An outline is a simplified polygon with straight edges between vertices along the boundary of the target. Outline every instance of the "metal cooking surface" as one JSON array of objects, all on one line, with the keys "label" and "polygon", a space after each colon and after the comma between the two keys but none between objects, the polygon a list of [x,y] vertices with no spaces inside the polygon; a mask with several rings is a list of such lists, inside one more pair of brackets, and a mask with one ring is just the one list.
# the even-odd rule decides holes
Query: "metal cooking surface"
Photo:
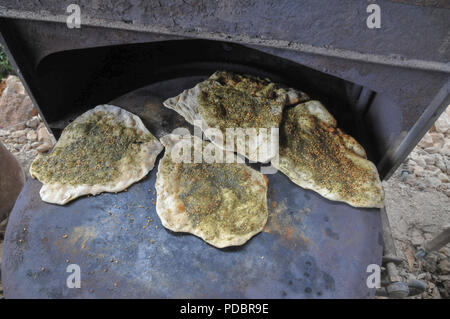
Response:
[{"label": "metal cooking surface", "polygon": [[[264,231],[253,238],[243,246],[223,249],[214,248],[195,236],[168,231],[162,226],[155,210],[154,186],[158,163],[145,179],[133,185],[125,192],[80,198],[63,207],[46,203],[39,198],[41,183],[35,180],[28,180],[10,216],[3,250],[2,278],[6,298],[115,298],[149,298],[153,297],[174,298],[240,298],[323,298],[336,297],[361,298],[373,296],[375,291],[366,287],[366,269],[369,264],[380,264],[382,253],[381,224],[378,209],[357,209],[345,204],[329,201],[313,192],[302,189],[291,182],[283,174],[267,175],[269,182],[268,200],[269,219]],[[180,126],[191,127],[179,116],[161,105],[164,99],[192,86],[204,77],[197,76],[164,81],[133,92],[112,102],[139,115],[152,133],[159,137]],[[69,275],[65,270],[70,263],[81,267],[81,289],[67,289],[66,280]],[[149,216],[153,221],[145,229]]]}]

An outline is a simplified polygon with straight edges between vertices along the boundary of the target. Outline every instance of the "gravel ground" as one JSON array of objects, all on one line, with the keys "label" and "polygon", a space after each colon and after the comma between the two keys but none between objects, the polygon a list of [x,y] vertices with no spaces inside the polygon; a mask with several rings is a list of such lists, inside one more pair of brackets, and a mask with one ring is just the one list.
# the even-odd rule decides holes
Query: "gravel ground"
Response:
[{"label": "gravel ground", "polygon": [[430,254],[424,260],[415,258],[415,253],[422,243],[432,238],[440,231],[444,225],[450,224],[450,185],[449,181],[450,169],[450,105],[391,178],[383,183],[386,196],[385,202],[394,238],[399,256],[405,260],[399,269],[405,280],[409,277],[425,281],[428,287],[427,291],[417,298],[450,298],[450,244],[437,251]]},{"label": "gravel ground", "polygon": [[[389,180],[383,183],[386,196],[385,202],[399,256],[405,260],[399,268],[401,274],[406,280],[410,277],[423,280],[427,283],[428,288],[426,292],[414,298],[450,298],[450,249],[448,245],[437,252],[432,253],[424,260],[417,260],[414,255],[418,247],[425,241],[430,239],[440,230],[443,225],[450,223],[450,185],[449,181],[450,165],[450,156],[449,152],[450,144],[450,106],[410,155]],[[35,116],[27,121],[8,128],[0,129],[0,139],[5,145],[18,159],[28,176],[29,165],[38,153],[47,151],[54,144],[54,138],[47,131],[39,117]],[[6,225],[6,220],[0,223],[0,263],[4,232]],[[0,299],[2,296],[2,287],[0,281]]]},{"label": "gravel ground", "polygon": [[399,268],[400,273],[404,279],[413,278],[425,281],[428,287],[427,292],[413,298],[449,298],[450,292],[450,250],[449,245],[429,255],[423,260],[415,258],[415,253],[420,245],[425,241],[431,239],[436,233],[440,231],[442,226],[450,222],[450,197],[440,191],[433,189],[421,190],[402,181],[400,168],[389,181],[383,182],[386,196],[385,202],[398,254],[404,261]]}]

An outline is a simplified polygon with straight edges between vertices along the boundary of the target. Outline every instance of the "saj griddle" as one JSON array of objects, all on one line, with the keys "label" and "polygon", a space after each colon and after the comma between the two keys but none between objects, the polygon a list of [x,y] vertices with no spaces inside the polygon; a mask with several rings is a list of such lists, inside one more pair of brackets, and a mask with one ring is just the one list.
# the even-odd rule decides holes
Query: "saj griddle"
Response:
[{"label": "saj griddle", "polygon": [[[172,232],[162,226],[155,209],[156,198],[155,185],[158,161],[155,167],[143,180],[116,194],[107,193],[79,198],[64,206],[49,204],[40,199],[39,193],[42,183],[29,178],[19,198],[9,220],[4,247],[2,277],[6,298],[307,298],[372,297],[376,291],[367,287],[368,265],[381,263],[382,247],[380,215],[379,209],[354,208],[346,204],[330,201],[313,192],[300,188],[279,172],[267,176],[269,181],[268,194],[269,218],[264,230],[242,246],[220,249],[213,247],[194,235]],[[132,92],[111,102],[140,116],[148,127],[158,138],[180,127],[193,128],[177,114],[161,105],[164,99],[203,80],[206,76],[190,76],[160,82]],[[81,288],[69,288],[65,282],[72,272],[68,265],[77,264],[81,271]]]}]

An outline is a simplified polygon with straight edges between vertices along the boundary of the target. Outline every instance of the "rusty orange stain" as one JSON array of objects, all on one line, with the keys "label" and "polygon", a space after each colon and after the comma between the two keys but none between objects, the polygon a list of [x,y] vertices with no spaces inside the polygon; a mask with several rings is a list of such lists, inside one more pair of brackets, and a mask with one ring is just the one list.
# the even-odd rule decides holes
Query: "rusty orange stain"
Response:
[{"label": "rusty orange stain", "polygon": [[187,209],[186,208],[183,202],[180,202],[177,207],[179,211],[180,210],[182,212],[183,212]]},{"label": "rusty orange stain", "polygon": [[307,237],[302,233],[300,231],[300,237],[305,243],[309,245],[313,245],[313,242]]},{"label": "rusty orange stain", "polygon": [[88,243],[96,238],[97,238],[97,232],[94,226],[79,226],[74,228],[70,234],[67,239],[57,238],[54,242],[55,246],[57,247],[60,252],[65,253],[71,254],[75,256],[80,252],[78,247],[85,248]]},{"label": "rusty orange stain", "polygon": [[[286,214],[287,207],[286,200],[284,200],[278,203],[274,200],[272,203],[267,224],[263,231],[270,234],[277,235],[285,242],[294,245],[300,241],[303,241],[304,244],[311,247],[316,250],[318,249],[312,240],[307,237],[299,227],[292,226],[292,217]],[[307,208],[303,210],[300,210],[298,216],[293,218],[300,218],[301,214],[306,212],[308,214],[311,210]]]},{"label": "rusty orange stain", "polygon": [[266,184],[267,187],[269,180],[268,182],[268,178],[264,175],[263,174],[263,178]]},{"label": "rusty orange stain", "polygon": [[285,230],[285,235],[282,237],[284,237],[288,240],[292,240],[293,232],[293,231],[292,227],[290,227]]}]

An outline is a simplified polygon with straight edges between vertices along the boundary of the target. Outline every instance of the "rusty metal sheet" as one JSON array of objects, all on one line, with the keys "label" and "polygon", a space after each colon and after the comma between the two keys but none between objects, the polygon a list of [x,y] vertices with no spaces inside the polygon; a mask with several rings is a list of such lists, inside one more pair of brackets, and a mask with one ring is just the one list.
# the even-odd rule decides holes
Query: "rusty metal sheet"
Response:
[{"label": "rusty metal sheet", "polygon": [[[366,287],[367,265],[381,263],[382,249],[381,223],[378,209],[358,209],[345,204],[330,201],[311,191],[301,189],[280,173],[269,175],[268,205],[270,210],[268,223],[262,232],[240,247],[217,249],[192,235],[170,232],[162,226],[155,210],[156,167],[147,177],[124,192],[79,198],[64,206],[45,203],[38,197],[41,183],[35,180],[28,180],[11,214],[4,243],[2,270],[3,285],[6,298],[363,298],[372,297],[375,291]],[[133,92],[113,102],[140,115],[147,127],[158,137],[186,123],[172,111],[162,107],[161,100],[197,82],[200,78],[193,77],[183,80],[171,80],[155,84]],[[67,288],[66,283],[68,275],[66,269],[69,264],[78,264],[81,270],[81,288]]]}]

